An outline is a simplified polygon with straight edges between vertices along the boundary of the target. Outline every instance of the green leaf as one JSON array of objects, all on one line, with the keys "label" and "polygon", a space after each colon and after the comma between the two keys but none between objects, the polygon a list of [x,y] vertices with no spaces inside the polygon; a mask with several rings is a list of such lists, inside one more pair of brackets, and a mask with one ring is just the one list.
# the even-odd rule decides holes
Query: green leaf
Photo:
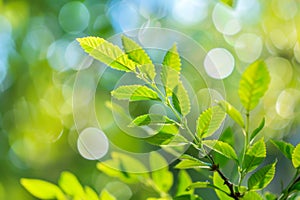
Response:
[{"label": "green leaf", "polygon": [[265,118],[263,118],[259,126],[252,132],[250,137],[250,141],[253,141],[257,135],[263,128],[265,124]]},{"label": "green leaf", "polygon": [[245,155],[244,161],[242,165],[243,168],[241,169],[245,172],[249,172],[252,171],[258,167],[262,162],[266,156],[266,146],[263,138],[261,138],[261,139],[248,148]]},{"label": "green leaf", "polygon": [[66,198],[60,188],[54,184],[46,181],[35,179],[30,179],[22,178],[20,182],[25,189],[34,196],[41,199],[53,199],[66,200]]},{"label": "green leaf", "polygon": [[238,92],[241,102],[244,107],[247,111],[248,112],[255,108],[259,102],[260,98],[264,95],[268,88],[268,86],[270,82],[270,76],[266,65],[264,61],[258,60],[250,65],[244,72],[240,81]]},{"label": "green leaf", "polygon": [[145,138],[142,139],[149,143],[155,145],[165,145],[169,144],[174,138],[175,136],[176,135],[162,132],[160,132],[152,136]]},{"label": "green leaf", "polygon": [[246,193],[242,198],[242,200],[263,200],[263,199],[258,193],[253,191],[250,191]]},{"label": "green leaf", "polygon": [[233,7],[234,5],[234,0],[220,0],[221,2],[229,6],[229,7]]},{"label": "green leaf", "polygon": [[265,166],[257,171],[253,174],[252,174],[248,180],[248,186],[249,190],[259,190],[264,188],[273,180],[275,173],[275,169],[277,161],[273,163]]},{"label": "green leaf", "polygon": [[96,192],[91,188],[87,186],[85,186],[85,199],[92,200],[99,200],[99,198]]},{"label": "green leaf", "polygon": [[295,168],[299,168],[300,166],[300,144],[298,144],[295,148],[292,155],[292,161],[293,165]]},{"label": "green leaf", "polygon": [[203,182],[197,181],[199,182],[195,182],[190,185],[189,184],[188,190],[192,189],[201,188],[207,188],[218,189],[218,188],[209,182],[207,181]]},{"label": "green leaf", "polygon": [[158,94],[154,91],[146,86],[140,85],[127,85],[125,86],[121,86],[111,92],[111,95],[116,98],[120,100],[141,101],[139,100],[159,100]]},{"label": "green leaf", "polygon": [[197,134],[199,138],[203,138],[211,136],[214,133],[219,129],[221,125],[225,118],[225,114],[220,107],[216,106],[215,106],[208,108],[208,109],[201,113],[197,121]]},{"label": "green leaf", "polygon": [[185,194],[192,194],[194,193],[194,189],[190,188],[187,192],[188,185],[189,187],[192,183],[192,180],[188,173],[184,170],[180,170],[178,174],[177,188],[176,195],[177,196]]},{"label": "green leaf", "polygon": [[203,162],[198,159],[186,154],[185,154],[180,157],[180,161],[181,160],[175,167],[175,168],[180,169],[192,169],[190,168],[198,169],[196,168],[210,169],[211,165],[211,164]]},{"label": "green leaf", "polygon": [[[153,152],[150,153],[150,162],[151,172],[152,170],[151,176],[156,186],[161,190],[165,192],[168,192],[173,184],[173,175],[168,169],[168,164],[166,160],[158,153],[153,151]],[[163,165],[163,169],[162,167]]]},{"label": "green leaf", "polygon": [[223,100],[218,102],[219,106],[221,106],[226,113],[238,124],[242,127],[244,127],[244,120],[240,112],[234,107],[229,103],[227,101]]},{"label": "green leaf", "polygon": [[116,198],[105,189],[103,190],[102,191],[100,195],[100,200],[118,200]]},{"label": "green leaf", "polygon": [[293,152],[295,148],[292,144],[282,141],[271,140],[271,141],[274,145],[276,147],[282,152],[285,157],[291,160],[292,160],[292,158]]},{"label": "green leaf", "polygon": [[179,72],[172,68],[168,66],[162,65],[161,72],[161,79],[165,89],[166,95],[167,96],[169,97],[172,96],[173,91],[175,87],[179,84],[180,80],[180,72]]},{"label": "green leaf", "polygon": [[268,200],[277,200],[277,196],[269,192],[266,192],[264,195],[265,199]]},{"label": "green leaf", "polygon": [[172,199],[175,200],[201,200],[203,199],[198,196],[199,195],[191,194],[185,194],[183,195],[177,196]]},{"label": "green leaf", "polygon": [[115,69],[123,71],[131,71],[135,70],[136,64],[131,60],[128,57],[120,48],[107,41],[102,38],[96,37],[86,37],[82,38],[77,38],[77,40],[80,44],[81,46],[89,55],[98,60]]},{"label": "green leaf", "polygon": [[203,144],[204,145],[215,151],[220,154],[228,158],[232,159],[237,160],[237,156],[235,150],[227,143],[221,141],[215,140],[206,140],[202,141]]},{"label": "green leaf", "polygon": [[151,124],[154,125],[158,125],[173,124],[177,123],[177,122],[171,119],[166,116],[161,115],[157,114],[145,114],[137,117],[133,120],[129,126],[142,126]]},{"label": "green leaf", "polygon": [[122,36],[122,43],[126,53],[130,59],[139,64],[138,67],[139,71],[143,74],[143,76],[149,77],[148,78],[153,81],[156,75],[156,73],[154,65],[153,65],[151,60],[147,53],[143,50],[143,48],[134,41],[128,37]]},{"label": "green leaf", "polygon": [[176,44],[174,44],[169,50],[166,54],[165,56],[162,64],[166,66],[170,67],[175,70],[179,72],[180,72],[181,68],[181,66],[180,57],[178,53]]},{"label": "green leaf", "polygon": [[226,194],[230,194],[230,191],[228,187],[224,183],[224,181],[218,173],[219,172],[214,172],[213,175],[213,185],[217,188],[219,189],[215,189],[215,191],[217,195],[220,198],[218,199],[225,200],[231,200],[233,199]]},{"label": "green leaf", "polygon": [[[172,96],[174,106],[177,111],[184,116],[185,116],[189,113],[191,108],[190,106],[190,102],[188,94],[183,85],[181,81],[174,89],[173,94],[172,93],[173,97]],[[174,94],[177,97],[175,98],[174,99]],[[173,100],[176,99],[176,101]]]},{"label": "green leaf", "polygon": [[84,190],[82,186],[79,182],[76,176],[69,172],[65,171],[63,172],[62,172],[58,183],[59,185],[65,193],[73,197],[78,196],[83,196],[84,192]]}]

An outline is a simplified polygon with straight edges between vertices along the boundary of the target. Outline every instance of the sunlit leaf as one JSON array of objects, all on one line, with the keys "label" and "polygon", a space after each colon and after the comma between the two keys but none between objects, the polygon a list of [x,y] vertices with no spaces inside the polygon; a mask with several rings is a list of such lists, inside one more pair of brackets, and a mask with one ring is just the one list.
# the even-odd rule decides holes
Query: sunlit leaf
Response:
[{"label": "sunlit leaf", "polygon": [[201,142],[204,144],[202,145],[204,145],[215,151],[220,154],[228,158],[232,159],[237,160],[237,156],[235,151],[232,146],[231,146],[227,143],[217,140],[205,140]]},{"label": "sunlit leaf", "polygon": [[126,53],[130,59],[139,64],[138,67],[139,71],[151,80],[155,80],[154,79],[156,75],[155,68],[150,58],[146,52],[145,52],[141,46],[131,39],[125,36],[122,36],[122,43]]},{"label": "sunlit leaf", "polygon": [[234,0],[220,0],[221,2],[229,6],[229,7],[233,7],[234,5]]},{"label": "sunlit leaf", "polygon": [[180,72],[181,68],[181,66],[180,57],[178,53],[176,44],[174,44],[169,50],[166,54],[165,56],[162,64],[166,66],[168,66],[177,71]]},{"label": "sunlit leaf", "polygon": [[37,179],[30,179],[22,178],[21,181],[20,181],[23,187],[34,196],[41,199],[51,199],[66,200],[66,198],[60,188],[54,184],[49,182]]},{"label": "sunlit leaf", "polygon": [[207,181],[203,182],[199,181],[197,182],[195,182],[190,185],[189,184],[188,190],[192,189],[201,188],[209,188],[216,189],[218,188],[209,182]]},{"label": "sunlit leaf", "polygon": [[247,111],[248,112],[255,108],[259,102],[260,98],[264,95],[268,88],[268,86],[270,82],[270,76],[266,65],[264,61],[258,60],[250,65],[244,72],[240,81],[238,93],[242,104]]},{"label": "sunlit leaf", "polygon": [[195,189],[191,188],[187,191],[188,185],[189,187],[192,183],[192,180],[189,174],[184,170],[180,170],[178,174],[177,188],[176,195],[177,196],[185,194],[193,194]]},{"label": "sunlit leaf", "polygon": [[180,157],[180,161],[181,160],[175,167],[175,168],[180,169],[186,169],[199,168],[210,169],[211,164],[203,162],[198,159],[186,154],[185,154]]},{"label": "sunlit leaf", "polygon": [[293,150],[294,152],[295,147],[291,144],[284,141],[280,141],[272,140],[271,141],[274,145],[276,147],[282,152],[285,157],[291,160],[292,160]]},{"label": "sunlit leaf", "polygon": [[102,191],[100,195],[100,200],[117,200],[115,197],[106,190],[105,189],[103,190]]},{"label": "sunlit leaf", "polygon": [[174,106],[177,111],[184,116],[185,116],[189,113],[191,108],[190,104],[190,100],[188,94],[183,85],[181,81],[174,89],[173,94],[172,93],[173,97],[172,99],[175,99],[174,96],[175,95],[176,97],[176,101],[173,101]]},{"label": "sunlit leaf", "polygon": [[242,127],[244,127],[244,120],[240,112],[234,107],[229,103],[227,101],[223,100],[221,101],[218,102],[218,103],[231,118],[238,124]]},{"label": "sunlit leaf", "polygon": [[175,200],[201,200],[203,199],[198,196],[199,195],[193,194],[182,194],[184,195],[177,196],[172,199]]},{"label": "sunlit leaf", "polygon": [[263,200],[263,199],[257,192],[251,191],[249,192],[247,192],[242,198],[242,200]]},{"label": "sunlit leaf", "polygon": [[161,72],[161,79],[165,89],[167,97],[168,96],[172,96],[173,91],[175,87],[179,84],[180,80],[180,72],[179,72],[172,68],[168,66],[162,65]]},{"label": "sunlit leaf", "polygon": [[214,172],[213,177],[213,185],[217,188],[219,189],[215,189],[215,191],[217,195],[220,198],[218,199],[225,200],[231,200],[233,199],[226,194],[230,194],[230,191],[228,187],[224,183],[224,181],[218,173],[219,172]]},{"label": "sunlit leaf", "polygon": [[263,118],[261,122],[257,128],[252,132],[250,137],[250,141],[252,141],[263,128],[265,124],[265,118]]},{"label": "sunlit leaf", "polygon": [[175,121],[171,119],[166,116],[161,115],[157,114],[144,114],[146,115],[141,115],[137,117],[133,120],[129,126],[142,126],[151,124],[154,125],[162,125],[169,124],[173,124],[177,123]]},{"label": "sunlit leaf", "polygon": [[299,168],[300,166],[300,144],[298,144],[295,148],[292,155],[292,161],[293,165],[295,168]]},{"label": "sunlit leaf", "polygon": [[86,185],[84,191],[85,189],[85,198],[89,200],[99,200],[99,198],[96,192],[91,188],[87,186]]},{"label": "sunlit leaf", "polygon": [[158,133],[152,136],[145,138],[142,139],[144,140],[151,144],[156,145],[166,145],[168,144],[174,139],[175,135],[173,134],[161,132]]},{"label": "sunlit leaf", "polygon": [[166,160],[158,153],[153,151],[153,152],[150,153],[150,162],[151,172],[152,170],[151,176],[156,186],[161,190],[165,192],[168,192],[173,184],[173,175],[168,169],[168,164]]},{"label": "sunlit leaf", "polygon": [[111,92],[111,95],[116,98],[120,100],[141,101],[139,100],[158,100],[159,98],[157,93],[151,89],[146,86],[140,85],[127,85],[125,86],[121,86]]},{"label": "sunlit leaf", "polygon": [[62,188],[65,193],[69,195],[74,197],[75,196],[81,196],[84,194],[84,190],[82,186],[79,182],[76,176],[69,172],[65,171],[63,172],[62,172],[58,183],[61,188]]},{"label": "sunlit leaf", "polygon": [[81,46],[89,55],[98,60],[115,69],[125,71],[130,71],[135,70],[136,64],[131,60],[128,57],[119,47],[107,41],[102,38],[96,37],[86,37],[82,38],[77,38],[77,40],[80,44]]},{"label": "sunlit leaf", "polygon": [[259,190],[264,188],[273,180],[275,173],[276,162],[273,163],[268,165],[267,165],[257,171],[253,174],[252,174],[248,180],[248,186],[249,190]]},{"label": "sunlit leaf", "polygon": [[244,161],[242,165],[243,168],[241,169],[245,172],[249,172],[252,171],[258,167],[262,162],[266,156],[266,146],[263,138],[262,138],[247,149],[245,156]]},{"label": "sunlit leaf", "polygon": [[197,134],[199,138],[203,138],[211,136],[214,133],[219,129],[221,125],[225,118],[225,114],[220,107],[216,106],[215,106],[208,108],[208,109],[201,113],[197,121]]},{"label": "sunlit leaf", "polygon": [[268,200],[277,200],[277,196],[276,195],[269,192],[266,192],[264,195],[265,199]]}]

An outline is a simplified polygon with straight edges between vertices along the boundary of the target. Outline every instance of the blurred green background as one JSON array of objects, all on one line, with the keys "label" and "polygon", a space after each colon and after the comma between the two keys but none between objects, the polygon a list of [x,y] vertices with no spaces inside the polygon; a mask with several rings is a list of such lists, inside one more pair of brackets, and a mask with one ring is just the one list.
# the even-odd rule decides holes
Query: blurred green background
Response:
[{"label": "blurred green background", "polygon": [[[29,200],[34,199],[19,185],[20,177],[40,178],[55,182],[62,170],[69,170],[75,173],[84,184],[92,185],[98,192],[110,179],[96,170],[96,161],[89,161],[79,156],[76,143],[78,135],[73,118],[72,93],[76,75],[81,68],[88,67],[85,55],[75,40],[76,38],[90,35],[108,38],[116,34],[134,29],[153,27],[169,28],[183,33],[192,38],[204,48],[215,65],[221,65],[220,74],[210,74],[209,67],[214,64],[204,61],[198,65],[205,68],[207,73],[213,80],[220,81],[224,84],[226,99],[239,108],[241,102],[236,98],[238,82],[241,74],[247,65],[259,58],[266,61],[272,79],[270,87],[264,99],[252,115],[254,123],[258,124],[264,114],[266,118],[265,138],[284,139],[294,144],[300,142],[299,130],[300,116],[300,0],[238,0],[232,8],[215,0],[98,0],[75,1],[59,0],[23,0],[0,0],[0,199],[11,200]],[[110,99],[109,94],[121,73],[108,70],[101,82],[101,86],[97,90],[100,100],[94,104],[98,107],[104,107],[104,100]],[[115,129],[110,111],[103,108],[103,112],[97,114],[101,122],[101,126],[111,132],[120,130]],[[278,168],[289,176],[291,166],[280,156]],[[121,143],[132,148],[139,148],[138,144],[127,145],[125,138]],[[198,94],[206,101],[205,90]],[[274,155],[279,153],[270,147],[270,153]],[[190,81],[193,87],[193,77],[184,77]],[[275,192],[278,182],[271,185]],[[101,65],[94,60],[93,65]],[[191,52],[197,57],[197,52]],[[231,122],[226,126],[232,126]]]}]

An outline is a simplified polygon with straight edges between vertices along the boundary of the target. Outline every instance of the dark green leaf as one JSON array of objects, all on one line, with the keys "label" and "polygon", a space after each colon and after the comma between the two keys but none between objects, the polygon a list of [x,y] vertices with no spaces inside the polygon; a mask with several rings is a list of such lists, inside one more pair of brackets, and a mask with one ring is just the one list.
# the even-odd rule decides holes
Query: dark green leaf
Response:
[{"label": "dark green leaf", "polygon": [[283,141],[279,141],[271,140],[271,141],[274,145],[276,147],[282,152],[284,156],[291,160],[292,160],[292,155],[295,147],[291,144]]},{"label": "dark green leaf", "polygon": [[257,171],[253,174],[252,174],[248,180],[248,186],[249,190],[259,190],[264,188],[273,180],[275,173],[275,167],[277,162],[274,162],[274,163],[267,165]]},{"label": "dark green leaf", "polygon": [[295,148],[292,155],[292,162],[294,167],[296,168],[300,168],[300,142]]},{"label": "dark green leaf", "polygon": [[210,136],[217,131],[220,127],[225,118],[225,114],[220,107],[216,106],[215,106],[208,108],[208,109],[201,113],[197,121],[197,134],[199,138],[205,138]]},{"label": "dark green leaf", "polygon": [[264,195],[266,200],[277,200],[277,196],[269,192],[266,192]]},{"label": "dark green leaf", "polygon": [[166,116],[161,115],[157,114],[146,114],[137,117],[133,120],[129,126],[142,126],[151,124],[154,125],[161,125],[170,124],[174,124],[177,122],[171,119]]},{"label": "dark green leaf", "polygon": [[264,61],[258,60],[250,65],[244,72],[240,81],[238,93],[242,104],[247,111],[248,112],[255,108],[259,102],[260,98],[264,95],[268,88],[268,86],[270,82],[270,76],[266,65]]},{"label": "dark green leaf", "polygon": [[120,48],[107,41],[102,38],[96,37],[86,37],[84,38],[77,38],[77,40],[85,51],[85,52],[89,53],[89,55],[98,60],[115,69],[125,71],[131,71],[135,70],[136,64],[131,60],[128,57]]},{"label": "dark green leaf", "polygon": [[247,149],[243,164],[242,166],[243,166],[242,170],[245,172],[249,172],[252,171],[258,167],[262,162],[266,156],[266,148],[265,143],[263,138],[262,138],[251,146],[249,147],[251,148]]},{"label": "dark green leaf", "polygon": [[244,121],[242,116],[240,112],[234,107],[229,103],[227,101],[223,100],[218,102],[219,106],[221,106],[226,113],[238,124],[242,127],[244,127]]},{"label": "dark green leaf", "polygon": [[259,126],[251,133],[250,140],[251,142],[254,138],[255,140],[255,138],[257,135],[263,128],[265,124],[265,118],[263,118]]},{"label": "dark green leaf", "polygon": [[215,140],[206,140],[202,141],[203,144],[204,145],[215,151],[220,154],[228,158],[232,159],[237,160],[237,156],[235,150],[227,143],[221,141]]},{"label": "dark green leaf", "polygon": [[140,85],[127,85],[125,86],[121,86],[111,92],[111,95],[116,98],[120,100],[141,101],[139,100],[159,100],[158,94],[154,91],[146,86]]}]

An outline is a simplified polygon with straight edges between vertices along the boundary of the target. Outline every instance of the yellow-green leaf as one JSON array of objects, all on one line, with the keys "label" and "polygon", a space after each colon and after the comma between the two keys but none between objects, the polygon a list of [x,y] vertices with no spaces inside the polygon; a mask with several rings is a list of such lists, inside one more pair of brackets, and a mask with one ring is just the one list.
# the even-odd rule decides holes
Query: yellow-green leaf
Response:
[{"label": "yellow-green leaf", "polygon": [[168,66],[177,71],[180,72],[181,68],[181,65],[179,53],[178,53],[176,44],[174,44],[169,50],[166,54],[165,56],[162,64],[166,66]]},{"label": "yellow-green leaf", "polygon": [[242,127],[244,127],[244,120],[241,114],[236,108],[226,101],[224,100],[218,102],[219,106],[221,106],[226,113],[238,124]]},{"label": "yellow-green leaf", "polygon": [[77,38],[77,40],[80,44],[83,49],[91,56],[96,59],[113,68],[118,70],[127,71],[131,71],[135,70],[136,64],[130,59],[128,57],[118,46],[114,45],[111,43],[102,38],[96,37],[86,37],[82,38]]},{"label": "yellow-green leaf", "polygon": [[158,94],[154,91],[146,86],[142,85],[127,85],[125,86],[121,86],[111,92],[111,95],[116,98],[120,100],[138,101],[143,100],[159,100]]},{"label": "yellow-green leaf", "polygon": [[246,193],[242,198],[242,200],[263,200],[263,198],[258,193],[253,191],[248,191],[250,192],[246,192]]},{"label": "yellow-green leaf", "polygon": [[99,200],[99,198],[96,192],[91,188],[87,186],[85,186],[85,198],[88,200]]},{"label": "yellow-green leaf", "polygon": [[161,72],[161,79],[165,89],[166,95],[169,96],[167,97],[172,96],[174,88],[179,84],[180,80],[180,72],[168,66],[164,65],[162,65]]},{"label": "yellow-green leaf", "polygon": [[180,157],[180,161],[181,160],[175,167],[175,168],[180,169],[190,169],[195,168],[193,169],[199,168],[210,169],[211,165],[191,156],[186,154],[185,154]]},{"label": "yellow-green leaf", "polygon": [[229,6],[229,7],[233,7],[234,5],[234,0],[221,0],[221,2]]},{"label": "yellow-green leaf", "polygon": [[292,144],[282,141],[271,140],[271,141],[274,145],[276,147],[282,152],[284,156],[291,160],[292,160],[292,158],[293,152],[295,148]]},{"label": "yellow-green leaf", "polygon": [[154,125],[161,125],[170,124],[174,124],[177,122],[171,119],[166,116],[161,115],[157,114],[145,114],[137,117],[133,120],[129,126],[142,126],[151,124]]},{"label": "yellow-green leaf", "polygon": [[276,162],[273,163],[268,165],[267,165],[257,171],[253,174],[252,174],[248,180],[248,186],[249,190],[259,190],[264,188],[273,180],[275,173]]},{"label": "yellow-green leaf", "polygon": [[295,148],[292,155],[292,161],[293,165],[295,168],[299,168],[300,166],[300,144],[298,144]]},{"label": "yellow-green leaf", "polygon": [[245,71],[242,75],[239,86],[238,93],[242,104],[247,111],[248,112],[255,108],[259,102],[260,98],[264,95],[268,88],[268,86],[270,82],[270,76],[266,65],[264,61],[258,60],[250,65]]},{"label": "yellow-green leaf", "polygon": [[115,197],[106,190],[105,189],[103,190],[102,191],[100,195],[100,200],[117,200]]},{"label": "yellow-green leaf", "polygon": [[71,173],[67,171],[63,171],[65,172],[62,172],[58,183],[59,183],[59,185],[63,190],[65,193],[69,195],[74,197],[78,195],[79,196],[83,196],[84,192],[82,185],[79,182],[76,176]]},{"label": "yellow-green leaf", "polygon": [[224,180],[221,177],[218,172],[214,172],[213,175],[213,185],[217,188],[219,189],[215,189],[215,191],[217,195],[220,198],[218,199],[225,200],[231,200],[233,199],[226,194],[230,194],[230,191],[228,187],[224,184]]},{"label": "yellow-green leaf", "polygon": [[235,151],[232,146],[231,147],[228,143],[217,140],[205,140],[201,142],[204,144],[202,145],[204,145],[215,151],[220,154],[228,158],[232,159],[237,160],[237,156]]},{"label": "yellow-green leaf", "polygon": [[192,180],[190,176],[187,172],[188,171],[182,170],[180,170],[178,174],[177,189],[176,196],[182,195],[185,194],[192,194],[194,193],[194,189],[193,188],[189,188],[189,190],[187,190],[188,186],[190,186],[192,184]]},{"label": "yellow-green leaf", "polygon": [[199,138],[203,138],[211,136],[214,133],[219,129],[221,125],[225,118],[225,114],[223,110],[219,107],[218,106],[214,106],[209,108],[208,109],[201,113],[197,121],[197,134]]},{"label": "yellow-green leaf", "polygon": [[[172,96],[174,106],[177,111],[184,116],[185,116],[189,113],[191,108],[190,107],[190,100],[188,94],[183,85],[182,82],[179,82],[177,86],[174,89]],[[175,100],[177,101],[174,101]]]}]

